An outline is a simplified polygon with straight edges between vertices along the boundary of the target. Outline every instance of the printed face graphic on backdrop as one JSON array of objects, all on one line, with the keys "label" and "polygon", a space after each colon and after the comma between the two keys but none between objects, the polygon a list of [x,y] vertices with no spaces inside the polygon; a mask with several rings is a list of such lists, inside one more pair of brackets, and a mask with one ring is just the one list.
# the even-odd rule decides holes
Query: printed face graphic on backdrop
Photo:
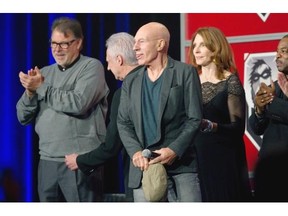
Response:
[{"label": "printed face graphic on backdrop", "polygon": [[246,126],[246,134],[257,149],[259,150],[261,146],[262,140],[262,136],[258,136],[254,134],[250,127],[248,123],[248,119],[251,114],[254,107],[254,99],[256,92],[257,92],[261,82],[263,82],[268,85],[270,85],[272,79],[274,82],[277,78],[277,72],[278,72],[275,61],[276,52],[268,52],[266,53],[260,53],[246,54],[244,69],[244,86],[246,94],[247,105]]}]

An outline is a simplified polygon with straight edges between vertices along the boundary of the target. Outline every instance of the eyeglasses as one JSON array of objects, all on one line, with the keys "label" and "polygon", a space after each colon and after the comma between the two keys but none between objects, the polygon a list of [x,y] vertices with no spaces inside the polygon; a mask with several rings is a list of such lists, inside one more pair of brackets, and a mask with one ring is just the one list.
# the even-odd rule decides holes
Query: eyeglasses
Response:
[{"label": "eyeglasses", "polygon": [[67,42],[62,42],[60,43],[54,42],[50,40],[50,44],[51,48],[55,48],[53,49],[57,48],[58,44],[60,48],[64,49],[68,49],[71,44],[75,41],[77,40],[75,39],[72,40]]},{"label": "eyeglasses", "polygon": [[288,48],[282,48],[275,51],[277,52],[275,53],[283,55],[288,54]]}]

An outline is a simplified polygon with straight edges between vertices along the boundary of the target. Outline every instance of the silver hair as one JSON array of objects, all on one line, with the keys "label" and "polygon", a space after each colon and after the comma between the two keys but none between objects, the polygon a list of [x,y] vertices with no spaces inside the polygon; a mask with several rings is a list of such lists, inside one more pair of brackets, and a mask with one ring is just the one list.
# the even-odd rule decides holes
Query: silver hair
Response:
[{"label": "silver hair", "polygon": [[124,32],[120,32],[112,35],[106,40],[106,48],[110,55],[116,58],[117,55],[119,55],[123,56],[125,62],[129,65],[137,65],[138,63],[137,59],[136,58],[135,52],[133,49],[133,48],[135,41],[134,37],[128,33]]}]

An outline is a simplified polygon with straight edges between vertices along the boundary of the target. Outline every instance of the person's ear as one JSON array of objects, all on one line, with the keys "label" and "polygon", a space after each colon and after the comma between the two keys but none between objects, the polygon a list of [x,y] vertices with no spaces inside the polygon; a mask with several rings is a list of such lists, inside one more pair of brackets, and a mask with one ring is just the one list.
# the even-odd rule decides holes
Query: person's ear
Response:
[{"label": "person's ear", "polygon": [[81,38],[77,39],[78,41],[78,43],[77,47],[80,51],[82,49],[82,45],[83,41]]},{"label": "person's ear", "polygon": [[120,65],[122,65],[124,61],[123,62],[123,57],[121,55],[117,55],[116,59],[117,57],[117,63]]},{"label": "person's ear", "polygon": [[158,42],[158,50],[163,50],[164,46],[165,48],[165,44],[166,44],[164,39],[160,39]]}]

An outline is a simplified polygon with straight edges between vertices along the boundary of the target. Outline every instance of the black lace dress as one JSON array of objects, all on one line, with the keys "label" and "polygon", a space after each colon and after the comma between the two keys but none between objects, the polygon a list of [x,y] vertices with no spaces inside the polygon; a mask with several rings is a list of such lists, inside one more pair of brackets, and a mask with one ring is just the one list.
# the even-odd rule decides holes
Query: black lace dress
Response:
[{"label": "black lace dress", "polygon": [[249,201],[251,193],[249,183],[245,147],[243,138],[245,127],[245,93],[240,81],[236,75],[231,75],[226,79],[215,84],[208,82],[202,83],[203,105],[203,113],[204,119],[207,119],[218,124],[218,128],[216,132],[200,132],[197,136],[195,141],[199,170],[199,176],[203,201],[210,202],[214,202],[219,201],[223,202],[234,201]]}]

